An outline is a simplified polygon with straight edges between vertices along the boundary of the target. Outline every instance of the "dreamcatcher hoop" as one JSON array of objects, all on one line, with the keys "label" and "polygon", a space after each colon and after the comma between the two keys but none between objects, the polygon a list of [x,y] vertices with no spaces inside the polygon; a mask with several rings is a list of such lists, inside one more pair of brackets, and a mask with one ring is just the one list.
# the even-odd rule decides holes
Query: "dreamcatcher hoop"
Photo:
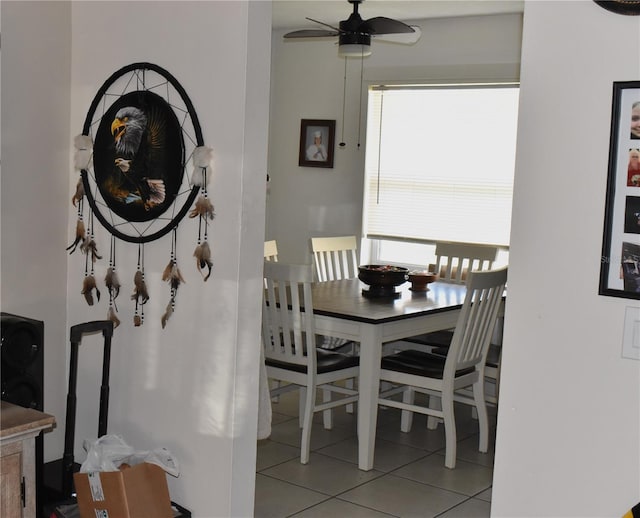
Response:
[{"label": "dreamcatcher hoop", "polygon": [[[113,235],[121,240],[133,243],[146,243],[159,239],[177,227],[197,197],[200,187],[191,183],[187,170],[192,162],[195,148],[204,145],[200,124],[192,103],[183,87],[168,71],[154,64],[142,62],[125,66],[111,75],[98,91],[91,104],[84,123],[82,133],[89,136],[98,145],[106,129],[113,129],[112,117],[120,114],[120,109],[131,104],[144,103],[146,111],[159,112],[157,127],[161,127],[166,135],[164,147],[169,149],[169,153],[156,158],[155,167],[165,167],[166,162],[174,165],[163,173],[168,176],[166,199],[157,205],[140,199],[142,189],[130,189],[120,196],[122,189],[115,194],[115,188],[105,186],[110,181],[104,164],[109,163],[109,168],[114,169],[113,161],[108,151],[102,150],[106,158],[100,162],[100,147],[94,147],[94,160],[80,171],[84,190],[92,212],[104,227]],[[122,171],[130,165],[125,161],[118,166]],[[150,165],[146,174],[154,174]],[[162,146],[157,144],[156,148],[162,151]]]}]

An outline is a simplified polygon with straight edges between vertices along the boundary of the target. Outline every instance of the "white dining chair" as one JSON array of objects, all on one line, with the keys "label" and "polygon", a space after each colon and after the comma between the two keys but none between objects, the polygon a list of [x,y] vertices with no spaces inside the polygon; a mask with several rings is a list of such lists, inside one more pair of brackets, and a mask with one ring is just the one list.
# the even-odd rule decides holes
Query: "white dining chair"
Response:
[{"label": "white dining chair", "polygon": [[[497,258],[498,250],[497,246],[472,243],[450,242],[437,242],[435,250],[436,263],[428,266],[430,270],[436,272],[438,276],[437,281],[460,284],[465,284],[468,272],[473,271],[481,271],[492,269]],[[404,342],[423,345],[423,349],[428,350],[432,347],[448,347],[452,339],[453,329],[448,330],[441,330],[419,335],[405,339]],[[401,347],[403,345],[396,345],[396,348]]]},{"label": "white dining chair", "polygon": [[[502,345],[495,344],[491,343],[488,350],[484,373],[485,379],[485,399],[488,404],[497,407],[498,403],[501,366]],[[438,347],[431,350],[431,353],[445,357],[448,353],[450,347]],[[474,417],[477,417],[474,411]],[[500,324],[497,321],[496,325]]]},{"label": "white dining chair", "polygon": [[355,236],[339,236],[335,237],[315,237],[311,238],[311,249],[315,267],[316,279],[321,282],[333,280],[356,278],[358,274],[357,241]]},{"label": "white dining chair", "polygon": [[497,258],[498,250],[497,246],[472,243],[448,242],[437,242],[435,252],[436,260],[433,271],[438,274],[438,280],[452,283],[464,284],[468,272],[473,271],[481,271],[492,269]]},{"label": "white dining chair", "polygon": [[[401,429],[404,433],[410,431],[414,412],[443,420],[445,429],[445,467],[453,469],[456,464],[456,427],[454,409],[454,401],[468,405],[476,409],[479,426],[479,452],[488,452],[488,419],[484,384],[487,356],[490,342],[507,281],[507,267],[496,270],[469,272],[467,278],[467,291],[451,344],[445,357],[417,350],[405,350],[383,357],[381,362],[380,381],[391,383],[393,388],[380,392],[378,405],[402,409]],[[416,404],[415,392],[425,394],[425,404]],[[393,397],[402,392],[402,402]],[[468,388],[472,390],[472,396],[462,392]]]},{"label": "white dining chair", "polygon": [[[264,242],[264,260],[276,262],[278,261],[278,249],[276,240],[268,240]],[[273,381],[275,389],[281,384],[277,381]],[[272,398],[274,402],[279,402],[279,396],[275,396]],[[266,290],[266,280],[264,280],[264,287]]]},{"label": "white dining chair", "polygon": [[[356,278],[358,274],[357,236],[349,236],[315,237],[310,239],[311,250],[312,254],[316,280],[320,282]],[[325,336],[320,344],[321,348],[343,352],[348,352],[356,356],[358,344],[353,341],[335,337]],[[332,425],[332,412],[324,412],[324,419],[325,428],[330,429]],[[353,405],[347,405],[347,413],[353,413]],[[353,389],[353,381],[348,381],[346,386]]]},{"label": "white dining chair", "polygon": [[[358,274],[357,241],[355,236],[338,236],[336,237],[312,237],[310,241],[316,280],[320,282],[356,278]],[[338,349],[345,350],[350,348],[354,354],[356,346],[354,342],[334,337],[325,337],[321,347],[328,349]]]},{"label": "white dining chair", "polygon": [[[493,268],[498,254],[498,247],[484,244],[455,242],[437,242],[435,251],[436,263],[430,269],[438,274],[438,280],[464,285],[469,271],[485,271]],[[491,393],[486,396],[488,402],[497,406],[499,387],[499,379],[502,338],[503,317],[499,316],[494,330],[488,356],[485,374],[487,382],[491,389]],[[446,329],[418,335],[404,340],[413,344],[419,344],[422,349],[433,352],[435,354],[445,355],[453,337],[454,329]],[[396,344],[395,349],[403,347]]]},{"label": "white dining chair", "polygon": [[[299,386],[302,433],[300,463],[305,464],[309,462],[310,441],[313,413],[326,411],[339,406],[356,403],[358,399],[358,391],[336,384],[359,376],[359,357],[316,348],[316,336],[313,316],[313,302],[311,292],[313,273],[311,265],[292,265],[264,260],[264,277],[267,287],[264,291],[262,322],[262,340],[268,377],[289,384],[272,390],[270,394],[275,395],[294,386]],[[324,394],[328,392],[341,395],[338,399],[324,398],[322,402],[317,402],[317,388]]]}]

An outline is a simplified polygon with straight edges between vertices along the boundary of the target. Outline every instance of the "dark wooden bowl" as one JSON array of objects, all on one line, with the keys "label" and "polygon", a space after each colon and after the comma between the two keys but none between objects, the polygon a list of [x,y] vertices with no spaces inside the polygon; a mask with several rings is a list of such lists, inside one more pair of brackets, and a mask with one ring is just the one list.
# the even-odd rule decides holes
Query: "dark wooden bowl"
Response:
[{"label": "dark wooden bowl", "polygon": [[401,285],[406,282],[409,270],[407,268],[387,265],[363,265],[358,268],[358,277],[360,281],[369,286],[369,290],[363,290],[363,294],[372,297],[383,297],[396,295],[395,287]]}]

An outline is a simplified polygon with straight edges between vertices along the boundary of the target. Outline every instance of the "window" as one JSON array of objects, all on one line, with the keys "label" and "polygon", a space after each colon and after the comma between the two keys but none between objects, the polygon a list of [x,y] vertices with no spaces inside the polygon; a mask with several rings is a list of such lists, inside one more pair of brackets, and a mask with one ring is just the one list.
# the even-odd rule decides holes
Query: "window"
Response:
[{"label": "window", "polygon": [[[518,87],[512,84],[498,85],[374,86],[369,90],[367,136],[365,198],[363,227],[366,237],[373,239],[387,239],[417,242],[452,241],[493,244],[508,247],[510,228],[517,125]],[[382,245],[374,248],[380,251],[386,247]]]}]

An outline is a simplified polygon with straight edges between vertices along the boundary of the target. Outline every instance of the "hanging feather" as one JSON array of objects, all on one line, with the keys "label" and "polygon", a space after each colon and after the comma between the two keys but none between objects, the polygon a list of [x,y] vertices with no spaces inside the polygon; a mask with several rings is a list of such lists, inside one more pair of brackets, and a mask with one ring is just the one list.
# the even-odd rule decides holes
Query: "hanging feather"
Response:
[{"label": "hanging feather", "polygon": [[114,267],[109,267],[106,274],[105,279],[105,284],[110,294],[113,299],[117,298],[121,285],[117,274]]},{"label": "hanging feather", "polygon": [[167,322],[174,311],[174,300],[173,297],[167,306],[164,314],[162,315],[161,319],[161,323],[163,330],[165,327]]},{"label": "hanging feather", "polygon": [[163,271],[162,276],[162,280],[168,282],[171,287],[171,294],[169,303],[166,308],[165,312],[161,318],[161,324],[163,329],[164,329],[168,320],[175,310],[175,301],[178,288],[180,284],[185,282],[185,281],[177,265],[176,257],[177,239],[177,227],[174,227],[172,232],[171,253],[171,259]]},{"label": "hanging feather", "polygon": [[135,300],[141,304],[145,304],[149,300],[149,296],[144,276],[141,270],[137,270],[134,276],[134,292],[131,296],[131,300]]},{"label": "hanging feather", "polygon": [[172,258],[163,271],[162,275],[162,279],[163,281],[167,281],[169,279],[174,262]]},{"label": "hanging feather", "polygon": [[76,229],[75,239],[73,243],[66,248],[66,250],[71,250],[70,253],[71,254],[75,251],[79,243],[84,243],[86,238],[86,234],[84,222],[80,217],[77,222]]},{"label": "hanging feather", "polygon": [[205,218],[214,219],[214,208],[209,198],[205,195],[200,195],[189,215],[190,218],[194,218],[199,216]]},{"label": "hanging feather", "polygon": [[[207,241],[202,242],[204,243],[198,245],[195,250],[193,255],[196,257],[198,270],[204,278],[204,281],[207,281],[211,274],[211,271],[213,264],[211,260],[211,252],[210,247]],[[202,270],[206,267],[208,268],[208,272],[206,276]]]},{"label": "hanging feather", "polygon": [[172,290],[177,290],[180,284],[186,282],[183,277],[179,269],[175,260],[171,260],[167,265],[164,270],[162,276],[162,280],[170,283]]},{"label": "hanging feather", "polygon": [[93,238],[84,241],[81,246],[81,251],[86,254],[90,256],[93,263],[95,263],[97,259],[102,259],[102,256],[99,255],[97,249],[97,245],[94,239]]},{"label": "hanging feather", "polygon": [[82,200],[85,195],[84,186],[82,179],[80,178],[77,183],[76,188],[76,190],[72,198],[72,203],[74,207]]},{"label": "hanging feather", "polygon": [[118,327],[120,325],[120,321],[116,314],[116,312],[113,306],[110,306],[108,310],[107,319],[113,322],[114,326],[114,329]]},{"label": "hanging feather", "polygon": [[110,303],[115,305],[115,299],[118,297],[121,286],[118,275],[116,271],[116,253],[115,249],[116,243],[116,238],[112,234],[110,242],[110,248],[109,265],[105,277],[105,284],[108,290],[110,297]]},{"label": "hanging feather", "polygon": [[[92,264],[96,262],[97,259],[102,259],[102,256],[98,254],[97,245],[94,239],[93,224],[93,212],[90,212],[88,222],[87,230],[86,234],[89,236],[83,242],[80,247],[81,251],[87,256],[87,258],[91,257]],[[91,272],[93,274],[93,267]]]},{"label": "hanging feather", "polygon": [[85,299],[89,306],[92,306],[94,303],[92,292],[95,288],[97,300],[100,301],[100,292],[97,287],[95,277],[92,275],[86,275],[83,281],[83,287],[81,293],[84,295]]},{"label": "hanging feather", "polygon": [[199,146],[194,149],[193,157],[194,167],[192,178],[192,185],[205,188],[208,183],[209,172],[211,171],[211,162],[213,158],[213,149],[206,146]]}]

